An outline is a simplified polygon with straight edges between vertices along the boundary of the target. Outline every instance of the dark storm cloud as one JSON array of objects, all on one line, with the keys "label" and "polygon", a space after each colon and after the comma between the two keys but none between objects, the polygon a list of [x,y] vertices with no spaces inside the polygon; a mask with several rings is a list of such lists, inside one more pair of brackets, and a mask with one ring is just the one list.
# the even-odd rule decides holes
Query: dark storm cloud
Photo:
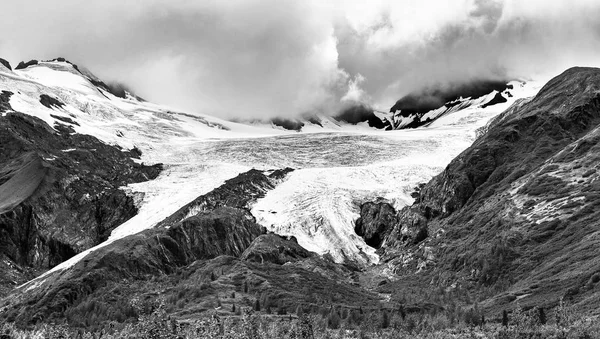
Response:
[{"label": "dark storm cloud", "polygon": [[[371,96],[376,104],[388,104],[405,95],[421,91],[448,90],[466,83],[481,80],[503,80],[537,78],[544,79],[574,65],[600,65],[600,40],[597,33],[600,4],[592,1],[529,1],[525,2],[509,1],[457,1],[447,8],[433,9],[417,8],[417,13],[421,13],[427,22],[416,29],[412,27],[414,12],[404,10],[400,5],[391,7],[392,15],[387,14],[388,25],[376,24],[384,29],[354,29],[350,23],[342,22],[335,31],[341,35],[351,37],[339,39],[347,44],[340,44],[340,67],[360,74],[366,78],[362,89]],[[423,6],[431,5],[435,4],[424,2]]]},{"label": "dark storm cloud", "polygon": [[145,98],[195,112],[237,118],[268,118],[276,116],[296,116],[317,111],[333,114],[355,101],[386,110],[401,96],[426,88],[449,88],[474,80],[495,80],[547,76],[573,65],[598,65],[600,52],[599,22],[600,6],[593,1],[522,1],[462,0],[443,2],[431,0],[413,1],[279,1],[275,0],[219,1],[85,1],[67,0],[59,2],[37,1],[9,1],[3,4],[3,19],[0,23],[0,54],[14,63],[23,59],[41,59],[63,56],[90,69],[106,81],[124,81]]}]

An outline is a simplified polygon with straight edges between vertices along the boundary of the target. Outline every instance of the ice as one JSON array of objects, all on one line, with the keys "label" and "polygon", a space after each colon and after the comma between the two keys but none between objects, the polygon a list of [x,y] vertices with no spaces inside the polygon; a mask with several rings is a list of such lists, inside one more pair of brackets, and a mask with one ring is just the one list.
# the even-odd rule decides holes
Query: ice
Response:
[{"label": "ice", "polygon": [[348,147],[329,149],[332,145],[323,140],[321,149],[313,147],[315,159],[330,159],[335,166],[329,167],[301,168],[290,174],[287,180],[268,193],[253,206],[252,213],[261,224],[277,234],[295,236],[301,246],[320,254],[330,253],[337,262],[351,261],[365,265],[377,263],[379,259],[374,249],[366,245],[364,241],[354,233],[354,224],[359,215],[360,205],[365,202],[383,198],[394,205],[398,209],[413,202],[410,194],[416,185],[427,181],[442,170],[449,161],[472,142],[472,137],[462,129],[441,129],[414,131],[398,131],[373,135],[349,135]]},{"label": "ice", "polygon": [[[76,132],[93,135],[105,142],[127,148],[138,147],[143,153],[140,161],[147,164],[164,163],[166,169],[154,180],[124,187],[137,201],[140,213],[115,229],[107,241],[64,262],[27,286],[31,288],[41,283],[50,273],[66,269],[98,248],[116,240],[152,227],[195,198],[221,185],[224,181],[252,168],[267,170],[289,167],[296,169],[284,181],[251,206],[251,211],[259,223],[278,234],[295,236],[303,247],[321,254],[330,253],[337,262],[350,261],[363,265],[377,263],[379,259],[375,251],[353,232],[361,203],[380,198],[387,200],[398,209],[413,202],[410,194],[415,186],[431,179],[475,139],[475,131],[519,98],[534,94],[540,88],[516,83],[510,102],[481,109],[478,105],[448,113],[428,126],[413,130],[380,131],[361,125],[352,126],[335,122],[327,117],[322,119],[323,127],[308,123],[303,133],[275,129],[268,125],[249,125],[232,122],[201,114],[188,114],[150,103],[118,98],[104,91],[95,89],[84,76],[73,73],[68,64],[42,64],[16,73],[0,72],[0,90],[7,89],[14,93],[10,103],[15,110],[42,118],[52,126],[56,120],[49,114],[69,116],[81,125],[74,127]],[[56,97],[66,105],[60,110],[48,109],[39,103],[39,95],[44,93]]]}]

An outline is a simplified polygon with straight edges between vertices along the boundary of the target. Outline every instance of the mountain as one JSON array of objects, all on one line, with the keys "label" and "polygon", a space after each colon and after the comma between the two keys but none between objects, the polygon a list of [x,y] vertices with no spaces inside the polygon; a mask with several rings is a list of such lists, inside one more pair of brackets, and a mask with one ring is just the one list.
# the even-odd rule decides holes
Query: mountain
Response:
[{"label": "mountain", "polygon": [[598,207],[597,167],[600,114],[600,68],[572,68],[549,81],[535,97],[521,100],[489,123],[475,142],[448,165],[444,171],[418,190],[415,203],[396,212],[388,204],[374,203],[363,205],[359,227],[364,237],[378,247],[387,268],[397,274],[396,281],[385,289],[401,288],[411,280],[429,281],[429,287],[448,291],[464,289],[481,296],[480,305],[495,314],[518,305],[525,307],[554,307],[562,297],[586,314],[597,314],[599,292],[597,284],[600,270],[597,259],[599,222]]},{"label": "mountain", "polygon": [[[342,290],[349,303],[377,306],[378,296],[354,286],[356,277],[353,270],[334,262],[333,257],[322,257],[301,247],[293,237],[281,237],[267,232],[262,225],[257,224],[250,210],[251,205],[280,183],[291,170],[243,170],[244,166],[232,164],[218,165],[211,174],[200,172],[208,167],[204,164],[191,168],[179,165],[182,159],[213,145],[210,138],[231,139],[234,147],[242,136],[251,142],[256,137],[286,134],[268,127],[250,126],[199,115],[192,115],[149,103],[128,92],[122,95],[84,69],[60,58],[55,60],[23,62],[13,70],[4,66],[0,70],[2,146],[2,180],[0,188],[0,228],[3,233],[2,259],[3,287],[2,319],[24,324],[67,319],[71,322],[84,321],[95,323],[130,317],[130,305],[114,299],[106,300],[111,311],[98,318],[86,319],[87,313],[78,316],[81,307],[109,298],[114,290],[149,283],[149,278],[172,277],[172,273],[186,270],[199,261],[210,261],[207,278],[228,271],[235,285],[224,287],[225,291],[242,289],[241,284],[250,285],[251,293],[242,294],[237,302],[252,299],[258,289],[266,293],[276,292],[271,286],[278,286],[280,293],[273,296],[274,308],[294,310],[298,296],[302,295],[307,304],[330,299],[345,281],[352,284]],[[288,290],[285,277],[297,276],[306,282],[295,291]],[[163,284],[151,284],[150,288],[138,287],[136,293],[143,298]],[[145,165],[142,159],[165,159],[165,165]],[[21,301],[38,299],[32,307],[21,308]],[[151,197],[158,192],[167,192],[168,200]],[[314,294],[305,293],[305,288],[317,291],[324,287],[330,287]],[[251,272],[247,279],[238,279],[243,272]],[[152,188],[139,190],[133,183]],[[181,181],[173,182],[172,178],[180,175]],[[216,151],[227,158],[230,153]],[[183,287],[191,282],[180,280]],[[156,176],[165,179],[163,186]]]},{"label": "mountain", "polygon": [[[410,107],[410,100],[401,100],[395,117],[362,106],[348,109],[339,117],[308,117],[294,121],[242,124],[200,114],[194,115],[147,102],[124,88],[107,84],[83,68],[61,59],[23,63],[13,69],[0,62],[0,256],[1,284],[0,319],[22,326],[61,322],[80,328],[135,321],[141,314],[134,301],[150,307],[159,300],[165,313],[181,322],[193,321],[210,309],[223,316],[235,316],[241,307],[252,307],[264,313],[314,313],[327,317],[347,313],[347,320],[365,312],[403,317],[408,313],[449,314],[475,303],[488,319],[497,317],[506,309],[555,306],[561,297],[586,314],[597,312],[599,268],[597,261],[597,128],[600,121],[600,69],[571,68],[539,89],[534,82],[512,82],[491,90],[481,84],[469,97],[435,93],[437,106]],[[380,131],[374,116],[384,120],[399,130]]]},{"label": "mountain", "polygon": [[25,83],[26,87],[11,86],[9,78],[3,77],[2,103],[0,123],[0,143],[2,147],[0,154],[0,229],[1,237],[0,256],[4,273],[0,285],[0,294],[5,294],[11,287],[32,278],[36,273],[52,267],[87,249],[105,241],[112,230],[137,213],[137,208],[133,198],[119,187],[127,184],[155,179],[162,170],[161,165],[147,166],[133,161],[140,156],[138,149],[128,149],[106,144],[92,136],[73,132],[73,127],[81,127],[72,115],[67,114],[61,101],[44,93],[39,95],[37,104],[45,110],[46,118],[54,120],[53,127],[37,117],[13,111],[14,96],[21,96],[33,87],[31,83]]},{"label": "mountain", "polygon": [[433,88],[409,94],[398,100],[391,108],[389,112],[378,111],[362,103],[347,104],[336,114],[329,116],[315,114],[295,119],[275,118],[267,122],[257,123],[264,126],[270,124],[275,128],[293,131],[338,130],[362,128],[363,129],[395,130],[413,128],[429,125],[439,118],[470,108],[482,109],[507,102],[533,94],[524,81],[496,81],[474,80],[474,81],[446,89]]},{"label": "mountain", "polygon": [[471,82],[448,88],[429,88],[417,93],[411,93],[398,100],[390,109],[392,116],[391,121],[394,129],[413,128],[426,125],[447,114],[451,114],[464,109],[477,106],[484,108],[497,104],[504,103],[514,96],[513,92],[523,86],[523,82],[515,81],[508,82],[504,81],[495,81],[475,80]]}]

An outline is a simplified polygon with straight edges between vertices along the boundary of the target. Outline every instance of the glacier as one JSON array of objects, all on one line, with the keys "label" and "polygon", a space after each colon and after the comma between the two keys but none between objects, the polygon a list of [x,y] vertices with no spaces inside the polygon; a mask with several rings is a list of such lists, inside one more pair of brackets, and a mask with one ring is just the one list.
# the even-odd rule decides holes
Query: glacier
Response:
[{"label": "glacier", "polygon": [[[10,103],[14,110],[39,117],[52,126],[58,121],[51,115],[68,117],[77,121],[80,126],[72,126],[77,133],[90,134],[105,142],[127,148],[138,147],[142,152],[143,163],[164,163],[165,169],[156,180],[129,185],[124,189],[136,198],[140,213],[115,229],[107,241],[60,264],[47,273],[66,269],[99,247],[116,240],[152,227],[195,198],[221,185],[224,181],[250,169],[270,170],[288,167],[296,169],[283,182],[251,206],[251,212],[260,224],[276,234],[295,237],[301,246],[320,254],[329,254],[338,262],[351,262],[362,266],[379,263],[379,256],[353,230],[362,203],[378,199],[390,202],[396,209],[412,203],[411,193],[419,183],[427,182],[474,141],[476,131],[518,99],[535,95],[541,86],[539,82],[514,82],[508,102],[482,108],[480,104],[449,112],[425,127],[407,130],[381,131],[362,126],[311,128],[301,133],[276,129],[266,126],[237,123],[202,114],[191,114],[131,98],[119,98],[91,84],[89,77],[65,62],[51,61],[15,71],[0,67],[0,89],[13,92]],[[49,109],[36,100],[41,94],[53,95],[66,105],[60,110]],[[43,279],[39,278],[29,288],[38,285]]]}]

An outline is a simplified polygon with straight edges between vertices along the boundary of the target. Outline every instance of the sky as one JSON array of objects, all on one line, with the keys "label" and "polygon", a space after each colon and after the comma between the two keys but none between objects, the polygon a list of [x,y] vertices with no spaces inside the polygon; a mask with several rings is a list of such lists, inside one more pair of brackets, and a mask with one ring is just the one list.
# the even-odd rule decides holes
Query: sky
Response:
[{"label": "sky", "polygon": [[294,117],[315,113],[334,114],[345,106],[360,102],[386,112],[402,96],[434,87],[446,88],[478,80],[546,79],[572,66],[600,66],[600,0],[360,0],[352,1],[330,0],[206,0],[200,1],[178,0],[67,0],[55,1],[7,0],[2,3],[2,19],[0,23],[0,56],[14,64],[22,60],[62,57],[87,68],[104,80],[122,82],[148,100],[191,112],[238,119],[266,119],[274,117]]}]

